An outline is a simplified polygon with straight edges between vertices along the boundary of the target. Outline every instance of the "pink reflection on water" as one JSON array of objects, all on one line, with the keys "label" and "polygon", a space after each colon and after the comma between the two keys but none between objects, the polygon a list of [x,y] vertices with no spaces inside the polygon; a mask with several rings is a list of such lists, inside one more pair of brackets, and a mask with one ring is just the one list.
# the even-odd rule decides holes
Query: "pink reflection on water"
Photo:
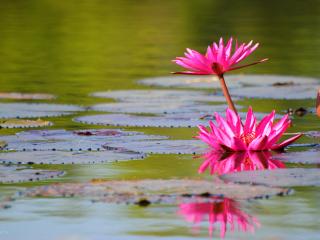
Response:
[{"label": "pink reflection on water", "polygon": [[198,170],[199,173],[202,173],[208,169],[210,170],[210,174],[216,174],[220,175],[235,172],[243,171],[264,170],[270,170],[280,168],[285,168],[285,164],[279,160],[271,159],[272,156],[270,151],[264,151],[256,152],[248,151],[240,152],[224,153],[215,151],[211,151],[201,156],[204,160]]},{"label": "pink reflection on water", "polygon": [[209,234],[211,237],[215,229],[215,225],[220,225],[220,237],[224,238],[227,231],[233,232],[237,229],[238,231],[254,233],[255,227],[260,227],[259,221],[254,217],[244,212],[240,208],[240,204],[236,201],[231,199],[225,198],[221,198],[217,197],[212,199],[214,202],[190,203],[183,203],[179,205],[179,209],[178,214],[183,216],[185,220],[194,223],[194,229],[197,231],[199,228],[199,224],[204,221],[209,221]]}]

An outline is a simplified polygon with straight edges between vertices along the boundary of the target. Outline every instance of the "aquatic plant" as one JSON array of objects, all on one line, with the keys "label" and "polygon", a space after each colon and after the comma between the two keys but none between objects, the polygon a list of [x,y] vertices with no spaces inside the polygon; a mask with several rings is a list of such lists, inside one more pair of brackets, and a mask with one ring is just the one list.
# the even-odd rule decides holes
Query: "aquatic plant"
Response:
[{"label": "aquatic plant", "polygon": [[194,50],[187,48],[187,52],[185,53],[185,57],[178,57],[172,61],[188,70],[189,71],[175,72],[177,74],[206,75],[217,75],[220,81],[223,93],[227,101],[229,108],[236,112],[236,109],[233,103],[231,98],[226,84],[224,78],[224,73],[256,64],[261,63],[268,59],[263,59],[246,65],[238,66],[237,64],[242,61],[246,58],[254,51],[259,47],[259,42],[252,46],[253,42],[237,44],[239,43],[236,41],[233,53],[232,52],[233,38],[230,38],[225,46],[223,38],[221,38],[218,44],[214,42],[208,46],[206,53],[204,55]]},{"label": "aquatic plant", "polygon": [[213,149],[220,151],[253,151],[276,150],[281,150],[302,136],[302,134],[298,134],[280,143],[277,143],[280,139],[291,123],[288,115],[283,116],[277,123],[274,123],[275,113],[275,109],[268,115],[267,115],[258,123],[251,107],[250,106],[247,113],[245,122],[242,123],[240,116],[231,109],[226,109],[226,118],[221,117],[218,113],[215,112],[216,124],[209,120],[210,130],[202,125],[198,126],[200,131],[196,137],[209,145]]},{"label": "aquatic plant", "polygon": [[220,175],[235,172],[245,171],[264,170],[271,170],[281,168],[285,168],[285,164],[280,160],[272,159],[271,153],[268,151],[252,151],[234,152],[227,154],[213,150],[213,151],[206,153],[201,156],[204,160],[198,170],[199,173],[203,173],[206,169],[210,168],[210,174],[216,174]]},{"label": "aquatic plant", "polygon": [[195,224],[198,224],[205,220],[209,220],[209,233],[211,237],[214,230],[214,224],[220,224],[220,237],[224,238],[227,231],[227,226],[230,225],[230,231],[233,232],[237,226],[240,231],[245,232],[249,231],[253,233],[255,226],[260,226],[259,221],[254,217],[242,211],[238,202],[232,199],[226,198],[213,197],[215,200],[215,202],[205,202],[183,203],[179,205],[179,209],[178,214],[182,215],[186,220]]}]

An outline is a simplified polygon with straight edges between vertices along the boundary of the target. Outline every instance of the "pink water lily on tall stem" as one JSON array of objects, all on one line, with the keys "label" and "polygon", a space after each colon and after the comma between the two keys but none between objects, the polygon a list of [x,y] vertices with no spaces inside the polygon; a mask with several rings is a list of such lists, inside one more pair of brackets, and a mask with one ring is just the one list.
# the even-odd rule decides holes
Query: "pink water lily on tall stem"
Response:
[{"label": "pink water lily on tall stem", "polygon": [[216,124],[209,120],[209,129],[201,125],[198,126],[200,131],[196,137],[206,143],[213,149],[225,151],[253,151],[276,150],[281,150],[302,136],[302,134],[298,134],[278,144],[278,142],[291,123],[291,122],[287,114],[276,123],[274,123],[275,113],[274,109],[269,115],[267,115],[258,123],[251,107],[249,107],[245,122],[242,123],[240,116],[230,109],[226,109],[226,118],[221,117],[218,113],[215,112]]},{"label": "pink water lily on tall stem", "polygon": [[234,200],[226,198],[220,198],[216,197],[210,200],[215,200],[214,202],[194,203],[183,203],[179,205],[179,214],[184,216],[186,220],[195,223],[193,224],[198,224],[205,220],[209,221],[209,233],[211,237],[214,230],[214,226],[218,224],[220,225],[220,237],[224,238],[226,233],[228,229],[232,232],[236,229],[245,232],[249,231],[253,233],[255,226],[259,227],[260,225],[259,221],[254,217],[242,211],[240,207],[239,203]]},{"label": "pink water lily on tall stem", "polygon": [[259,43],[253,44],[253,40],[248,43],[244,43],[238,44],[237,40],[233,51],[232,49],[233,45],[233,38],[230,38],[225,45],[223,38],[221,38],[218,44],[214,42],[212,45],[208,46],[206,53],[202,54],[194,50],[187,48],[187,52],[185,53],[185,57],[178,57],[172,61],[188,70],[186,71],[174,72],[177,74],[207,75],[218,75],[222,89],[225,96],[230,109],[236,112],[236,109],[233,103],[224,79],[224,73],[245,67],[253,65],[264,62],[268,59],[264,59],[252,63],[240,66],[238,64],[250,55],[254,51],[259,47]]}]

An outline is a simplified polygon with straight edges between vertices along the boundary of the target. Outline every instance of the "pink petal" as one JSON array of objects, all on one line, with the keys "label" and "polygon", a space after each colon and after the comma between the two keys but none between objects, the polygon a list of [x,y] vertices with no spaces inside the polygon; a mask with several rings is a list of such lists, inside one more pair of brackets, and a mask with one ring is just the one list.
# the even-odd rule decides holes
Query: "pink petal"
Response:
[{"label": "pink petal", "polygon": [[276,144],[271,147],[272,150],[279,150],[283,149],[287,146],[289,145],[301,137],[304,134],[299,134],[295,136],[290,138],[279,144]]}]

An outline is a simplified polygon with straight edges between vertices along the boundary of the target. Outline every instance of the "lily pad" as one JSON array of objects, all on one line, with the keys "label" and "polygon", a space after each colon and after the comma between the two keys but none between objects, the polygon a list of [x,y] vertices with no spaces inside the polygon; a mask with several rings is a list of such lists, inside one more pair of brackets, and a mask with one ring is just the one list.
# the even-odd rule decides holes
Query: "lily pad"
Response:
[{"label": "lily pad", "polygon": [[53,104],[37,103],[38,104],[32,103],[0,103],[0,118],[6,118],[4,119],[13,118],[30,118],[49,117],[65,115],[71,114],[75,112],[83,111],[84,109],[78,106],[72,105]]},{"label": "lily pad", "polygon": [[290,85],[286,86],[274,86],[252,87],[247,87],[243,88],[231,89],[231,95],[238,96],[238,97],[259,98],[283,99],[315,99],[316,97],[316,89],[320,87],[320,85]]},{"label": "lily pad", "polygon": [[305,132],[305,135],[309,137],[316,138],[320,138],[320,131],[308,131],[310,132]]},{"label": "lily pad", "polygon": [[21,119],[11,119],[0,122],[0,126],[3,128],[28,128],[41,127],[52,126],[53,124],[52,122],[39,119],[35,120]]},{"label": "lily pad", "polygon": [[0,165],[0,183],[16,183],[20,182],[37,181],[58,177],[63,175],[65,173],[62,171],[56,171],[46,170],[34,169],[26,167],[19,166],[5,165]]},{"label": "lily pad", "polygon": [[[41,150],[49,150],[54,151],[58,150],[65,151],[80,151],[84,150],[93,151],[97,151],[101,149],[103,144],[107,142],[112,142],[117,141],[121,142],[142,140],[161,139],[166,139],[166,136],[152,135],[146,135],[140,132],[127,132],[115,129],[102,129],[100,130],[84,130],[80,131],[52,130],[38,130],[26,131],[15,134],[17,135],[0,136],[0,140],[3,140],[7,142],[6,150],[12,150],[23,151],[32,150],[36,151]],[[85,132],[93,133],[91,135],[81,134]]]},{"label": "lily pad", "polygon": [[111,203],[130,203],[143,205],[147,205],[151,203],[171,203],[184,202],[188,201],[192,202],[196,199],[209,202],[212,200],[211,196],[215,196],[228,197],[234,199],[244,199],[268,197],[274,195],[283,195],[288,193],[288,189],[278,188],[272,188],[264,186],[254,186],[231,184],[233,183],[226,184],[222,182],[218,183],[213,181],[184,179],[178,180],[157,180],[119,181],[109,181],[97,180],[87,183],[77,183],[55,184],[28,189],[23,195],[29,197],[85,197],[97,201],[101,201]]},{"label": "lily pad", "polygon": [[10,92],[0,92],[0,99],[8,99],[25,100],[51,100],[56,98],[55,96],[51,94],[41,93],[28,93]]},{"label": "lily pad", "polygon": [[[314,86],[315,85],[320,83],[317,79],[304,77],[282,76],[276,75],[226,75],[225,79],[229,88],[239,88],[239,92],[244,86],[258,86],[262,87],[271,86],[277,86],[302,85],[309,84]],[[152,86],[173,87],[191,88],[210,89],[215,88],[220,89],[220,84],[218,79],[215,75],[209,76],[190,76],[172,75],[170,76],[158,77],[154,78],[144,79],[139,81],[140,84]]]},{"label": "lily pad", "polygon": [[199,101],[202,102],[225,102],[225,98],[221,95],[217,95],[209,94],[203,91],[198,91],[172,90],[158,89],[156,90],[121,90],[117,91],[97,92],[90,95],[95,96],[93,97],[110,98],[115,99],[119,101],[128,102],[150,102],[163,103],[182,102],[182,103]]},{"label": "lily pad", "polygon": [[[173,128],[186,127],[190,128],[195,127],[199,125],[208,125],[209,120],[213,120],[215,119],[212,113],[214,111],[210,111],[210,114],[199,113],[183,113],[169,114],[154,116],[140,116],[124,114],[111,114],[95,115],[83,116],[75,118],[74,121],[83,123],[88,124],[100,125],[111,126],[123,126],[146,127],[169,127]],[[254,113],[258,119],[261,119],[266,115],[263,113]],[[244,112],[239,112],[240,116],[245,117],[246,113]],[[280,115],[276,115],[276,119],[282,116]]]},{"label": "lily pad", "polygon": [[[103,148],[110,149],[126,149],[134,151],[146,153],[169,154],[196,154],[205,152],[207,150],[207,146],[202,142],[198,140],[161,140],[157,141],[154,140],[150,141],[136,141],[132,142],[114,143],[106,143]],[[1,154],[0,157],[1,160]]]},{"label": "lily pad", "polygon": [[311,149],[306,151],[296,152],[289,152],[277,154],[272,157],[275,159],[280,160],[284,162],[293,163],[313,164],[320,164],[320,148],[318,149]]},{"label": "lily pad", "polygon": [[279,187],[307,186],[320,186],[320,169],[295,168],[289,168],[285,169],[264,170],[260,171],[248,171],[238,172],[230,174],[221,175],[221,179],[236,183],[255,184],[270,186]]},{"label": "lily pad", "polygon": [[4,149],[7,145],[7,142],[3,141],[0,141],[0,150]]},{"label": "lily pad", "polygon": [[165,102],[160,103],[154,102],[150,102],[146,101],[144,102],[128,102],[108,103],[104,103],[95,105],[89,108],[95,111],[109,112],[118,113],[143,113],[148,114],[146,113],[156,114],[179,113],[203,113],[203,114],[215,112],[219,112],[223,111],[228,107],[225,105],[212,105],[196,103],[170,102],[171,103]]},{"label": "lily pad", "polygon": [[73,152],[67,151],[41,151],[9,152],[4,152],[0,153],[0,163],[25,164],[88,164],[99,163],[112,162],[144,158],[146,156],[145,154],[129,151],[114,151],[110,150],[108,151],[77,151]]}]

